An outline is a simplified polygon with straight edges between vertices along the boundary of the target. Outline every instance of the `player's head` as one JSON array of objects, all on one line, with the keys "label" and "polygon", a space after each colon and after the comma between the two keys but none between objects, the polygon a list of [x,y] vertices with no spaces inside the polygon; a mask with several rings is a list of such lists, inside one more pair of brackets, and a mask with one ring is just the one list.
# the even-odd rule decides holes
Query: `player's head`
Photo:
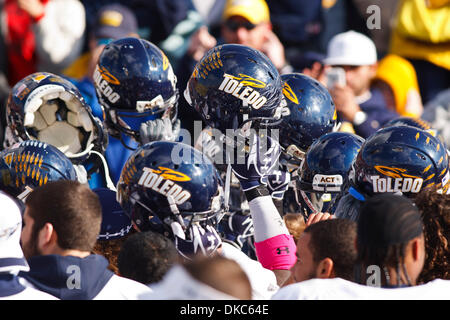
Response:
[{"label": "player's head", "polygon": [[214,252],[221,243],[216,231],[216,227],[224,212],[224,199],[222,181],[217,170],[212,162],[191,146],[185,144],[174,142],[157,141],[146,144],[137,149],[130,157],[124,166],[117,187],[117,193],[118,201],[137,229],[141,231],[151,230],[159,232],[174,240],[178,250],[185,257],[200,252],[208,255]]},{"label": "player's head", "polygon": [[422,190],[428,187],[436,186],[446,192],[449,186],[449,162],[446,147],[440,140],[424,130],[410,126],[394,126],[379,130],[366,139],[359,152],[350,172],[350,180],[355,189],[361,193],[368,195],[379,193],[400,193],[408,197],[414,197]]},{"label": "player's head", "polygon": [[107,136],[99,119],[93,116],[91,109],[78,90],[71,82],[60,76],[45,72],[38,72],[25,77],[14,86],[9,96],[6,108],[7,132],[5,136],[5,143],[7,147],[19,142],[29,140],[37,140],[55,146],[76,164],[80,164],[88,159],[92,151],[103,153],[108,143]]},{"label": "player's head", "polygon": [[210,49],[201,60],[197,63],[184,92],[186,100],[199,114],[206,124],[226,134],[227,129],[235,130],[242,128],[245,124],[254,128],[272,126],[280,122],[282,108],[285,103],[283,98],[281,77],[272,62],[261,52],[244,45],[232,44],[223,44]]},{"label": "player's head", "polygon": [[[301,199],[304,206],[308,213],[321,210],[330,212],[337,197],[348,188],[349,184],[348,179],[348,174],[352,164],[356,157],[364,141],[364,139],[354,134],[345,132],[332,132],[324,135],[319,138],[312,144],[305,154],[305,158],[297,172],[296,185],[296,195],[297,199]],[[309,208],[312,203],[313,208]]]},{"label": "player's head", "polygon": [[283,93],[289,109],[289,114],[283,117],[283,121],[279,128],[280,132],[280,143],[284,150],[284,154],[293,162],[300,157],[309,147],[309,146],[321,136],[332,131],[337,127],[337,116],[334,103],[327,89],[316,80],[306,75],[299,73],[283,74],[281,78],[283,82]]},{"label": "player's head", "polygon": [[172,124],[176,121],[177,115],[178,91],[176,87],[177,80],[170,63],[164,52],[151,42],[143,39],[129,37],[116,40],[105,46],[99,58],[93,77],[98,99],[104,110],[104,119],[110,135],[122,140],[122,133],[140,142],[140,124],[146,121],[161,118],[169,118]]},{"label": "player's head", "polygon": [[46,143],[34,140],[27,140],[2,151],[0,154],[0,189],[13,196],[23,201],[31,191],[51,181],[64,180],[77,180],[77,173],[71,161],[60,151],[55,147]]}]

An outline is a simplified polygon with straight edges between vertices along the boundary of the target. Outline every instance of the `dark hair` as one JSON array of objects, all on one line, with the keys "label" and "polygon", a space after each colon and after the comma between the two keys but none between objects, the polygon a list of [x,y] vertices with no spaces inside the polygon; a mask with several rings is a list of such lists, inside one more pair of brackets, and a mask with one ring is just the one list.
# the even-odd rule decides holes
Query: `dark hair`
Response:
[{"label": "dark hair", "polygon": [[406,270],[404,262],[406,250],[411,240],[421,235],[423,231],[423,225],[417,208],[414,204],[412,200],[404,196],[387,193],[381,193],[368,198],[361,206],[357,229],[357,247],[358,255],[356,264],[358,271],[356,274],[356,281],[362,283],[363,279],[360,273],[364,273],[364,267],[375,265],[383,269],[386,280],[386,286],[390,286],[389,281],[389,276],[386,268],[396,268],[397,280],[397,285],[401,285],[401,280],[400,276],[402,271],[409,285],[413,284]]},{"label": "dark hair", "polygon": [[355,246],[356,234],[356,223],[347,219],[330,219],[317,222],[308,226],[303,232],[310,234],[309,247],[313,256],[313,260],[317,263],[326,258],[330,258],[333,262],[334,269],[336,277],[338,277],[349,280],[353,280],[353,270],[357,255]]},{"label": "dark hair", "polygon": [[252,291],[250,282],[247,275],[236,261],[229,259],[218,254],[211,256],[206,256],[198,254],[191,260],[186,260],[183,264],[184,267],[193,278],[219,291],[242,300],[248,300],[252,299]]},{"label": "dark hair", "polygon": [[450,252],[449,248],[450,234],[450,195],[446,194],[439,194],[436,188],[426,188],[416,196],[415,202],[421,214],[422,220],[424,224],[424,232],[426,256],[423,269],[418,278],[418,283],[425,283],[437,278],[450,280]]},{"label": "dark hair", "polygon": [[97,240],[97,241],[92,251],[95,254],[101,255],[105,257],[109,262],[108,269],[115,273],[115,274],[119,274],[119,270],[117,264],[118,256],[120,252],[122,245],[131,234],[135,233],[134,229],[131,229],[128,234],[127,234],[122,237],[105,240]]},{"label": "dark hair", "polygon": [[137,232],[128,237],[122,246],[118,256],[117,263],[119,274],[124,277],[146,284],[156,283],[160,281],[172,265],[179,261],[178,253],[172,240],[158,233],[150,231],[144,232]]},{"label": "dark hair", "polygon": [[63,249],[70,249],[84,251],[92,251],[100,231],[102,215],[101,205],[96,193],[91,190],[88,186],[72,180],[60,180],[50,182],[32,191],[26,199],[26,207],[30,216],[34,221],[32,233],[33,239],[36,239],[38,232],[43,228],[46,223],[51,223],[58,236],[58,246]]}]

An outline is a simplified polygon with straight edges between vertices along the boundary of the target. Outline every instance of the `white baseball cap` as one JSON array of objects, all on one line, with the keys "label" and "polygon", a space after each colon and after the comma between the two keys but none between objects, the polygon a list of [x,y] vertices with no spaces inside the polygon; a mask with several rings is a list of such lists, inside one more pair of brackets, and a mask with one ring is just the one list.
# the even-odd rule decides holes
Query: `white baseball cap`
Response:
[{"label": "white baseball cap", "polygon": [[20,207],[12,198],[5,193],[0,191],[0,268],[0,272],[10,271],[14,266],[14,270],[19,270],[28,271],[29,267],[26,261],[20,244],[20,240],[22,227],[22,216]]},{"label": "white baseball cap", "polygon": [[351,30],[346,32],[335,35],[328,44],[327,53],[324,63],[328,65],[350,65],[354,66],[371,65],[375,64],[377,61],[377,53],[375,44],[370,38],[362,34]]}]

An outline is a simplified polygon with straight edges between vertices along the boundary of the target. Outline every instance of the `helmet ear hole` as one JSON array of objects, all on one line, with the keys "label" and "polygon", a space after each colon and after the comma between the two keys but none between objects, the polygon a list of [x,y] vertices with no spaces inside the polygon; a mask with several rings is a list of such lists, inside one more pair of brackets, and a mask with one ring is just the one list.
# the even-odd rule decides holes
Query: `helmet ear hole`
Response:
[{"label": "helmet ear hole", "polygon": [[427,160],[425,156],[419,153],[415,154],[422,160],[425,161]]}]

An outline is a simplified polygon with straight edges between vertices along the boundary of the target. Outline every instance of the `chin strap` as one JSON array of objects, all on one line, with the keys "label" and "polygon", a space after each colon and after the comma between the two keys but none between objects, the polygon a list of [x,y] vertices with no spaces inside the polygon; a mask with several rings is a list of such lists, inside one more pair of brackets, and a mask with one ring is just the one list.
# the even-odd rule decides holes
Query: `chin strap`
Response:
[{"label": "chin strap", "polygon": [[91,153],[93,148],[94,148],[94,144],[92,142],[84,151],[76,154],[68,153],[70,152],[65,152],[65,154],[69,159],[74,158],[79,158],[83,156]]},{"label": "chin strap", "polygon": [[232,170],[231,164],[230,162],[227,166],[226,176],[225,180],[224,193],[224,202],[225,212],[229,212],[229,205],[230,189]]},{"label": "chin strap", "polygon": [[105,178],[107,187],[111,190],[115,192],[117,192],[117,190],[115,186],[110,177],[109,172],[108,166],[106,160],[102,154],[96,151],[92,150],[91,149],[90,154],[96,154],[101,160],[103,165]]}]

